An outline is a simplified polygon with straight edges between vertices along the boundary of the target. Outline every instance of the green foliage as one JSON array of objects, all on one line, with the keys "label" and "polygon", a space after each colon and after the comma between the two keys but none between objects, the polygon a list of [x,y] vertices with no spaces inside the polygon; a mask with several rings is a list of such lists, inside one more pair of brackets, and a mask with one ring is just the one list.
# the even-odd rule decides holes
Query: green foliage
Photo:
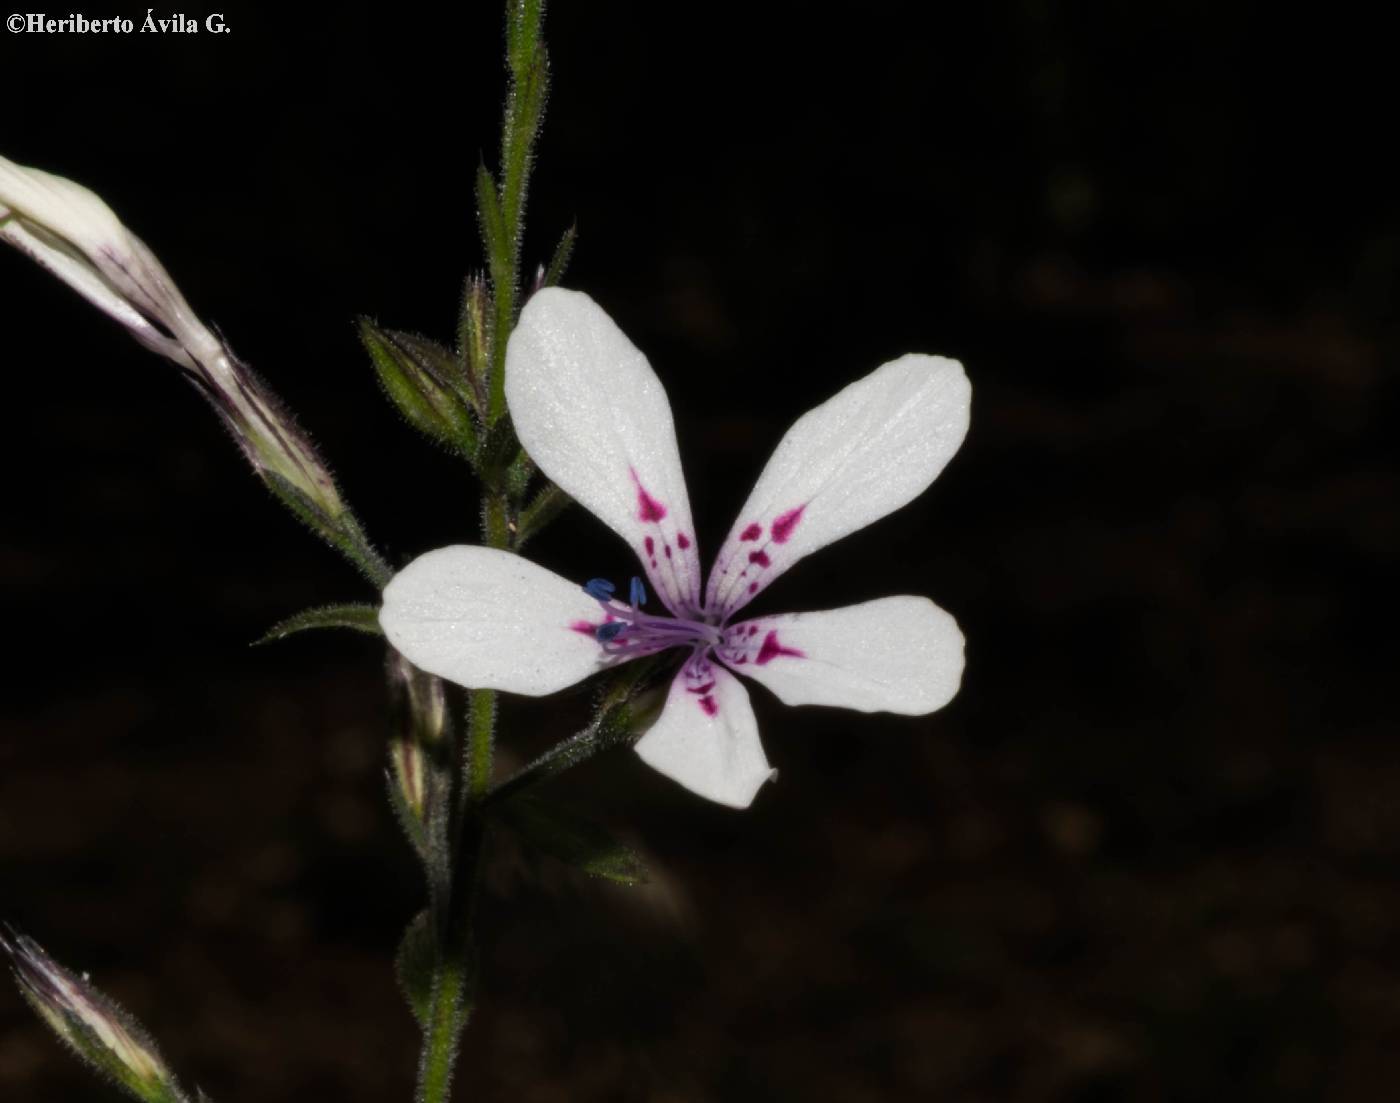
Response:
[{"label": "green foliage", "polygon": [[433,982],[438,963],[438,955],[435,936],[428,910],[423,910],[413,919],[404,932],[395,959],[396,975],[409,1007],[420,1026],[426,1028],[431,1011]]},{"label": "green foliage", "polygon": [[492,807],[492,814],[534,850],[594,876],[625,885],[634,885],[646,881],[646,870],[639,856],[599,825],[572,812],[528,796],[520,796]]},{"label": "green foliage", "polygon": [[254,644],[259,645],[280,640],[297,633],[314,629],[337,628],[349,629],[372,635],[383,635],[379,624],[377,607],[366,603],[341,603],[311,608],[280,621]]},{"label": "green foliage", "polygon": [[535,535],[555,519],[573,500],[555,484],[551,483],[540,491],[525,509],[519,515],[514,541],[515,550],[519,550]]},{"label": "green foliage", "polygon": [[561,237],[551,261],[542,278],[540,286],[545,287],[555,286],[560,282],[571,258],[577,239],[577,225],[575,222]]},{"label": "green foliage", "polygon": [[470,461],[474,460],[478,444],[476,396],[457,357],[449,350],[424,337],[379,327],[366,318],[359,321],[360,335],[384,390],[408,421],[430,438],[458,452]]},{"label": "green foliage", "polygon": [[334,516],[327,514],[320,504],[289,480],[274,471],[265,470],[260,473],[265,483],[276,497],[309,528],[352,562],[377,589],[382,589],[394,573],[370,543],[349,509]]}]

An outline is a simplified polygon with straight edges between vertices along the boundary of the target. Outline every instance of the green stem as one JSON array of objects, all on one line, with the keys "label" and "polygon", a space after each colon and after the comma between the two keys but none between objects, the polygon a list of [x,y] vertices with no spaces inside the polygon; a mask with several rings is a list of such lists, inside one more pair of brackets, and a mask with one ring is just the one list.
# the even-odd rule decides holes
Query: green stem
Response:
[{"label": "green stem", "polygon": [[[496,709],[496,691],[478,688],[470,692],[470,712],[455,825],[447,845],[451,885],[445,921],[439,929],[439,951],[419,1068],[417,1103],[448,1103],[458,1044],[471,1012],[471,965],[477,884],[485,853],[486,831],[477,809],[491,789]],[[547,88],[547,60],[541,38],[543,0],[507,0],[507,57],[511,78],[503,127],[501,179],[498,193],[484,169],[478,174],[477,198],[487,248],[493,295],[493,319],[486,424],[493,427],[506,413],[504,372],[507,341],[514,324],[520,277],[520,243],[529,174]],[[503,551],[511,546],[510,505],[498,488],[483,493],[481,511],[483,543]],[[501,487],[500,469],[482,473],[488,487]]]},{"label": "green stem", "polygon": [[[470,708],[455,831],[448,844],[451,884],[445,921],[439,931],[439,951],[419,1068],[417,1103],[448,1103],[457,1051],[471,1012],[470,973],[478,875],[483,862],[486,834],[475,807],[491,788],[497,693],[486,688],[469,691]],[[483,540],[488,546],[504,549],[509,544],[506,504],[502,495],[487,493],[482,496]]]},{"label": "green stem", "polygon": [[496,691],[487,689],[476,689],[470,693],[470,715],[466,767],[467,781],[465,791],[468,802],[474,806],[490,789],[494,743],[494,731],[496,712]]},{"label": "green stem", "polygon": [[460,1031],[465,1024],[465,974],[463,969],[444,962],[440,966],[434,980],[429,1020],[425,1032],[425,1042],[420,1059],[417,1097],[418,1103],[445,1103],[449,1099]]}]

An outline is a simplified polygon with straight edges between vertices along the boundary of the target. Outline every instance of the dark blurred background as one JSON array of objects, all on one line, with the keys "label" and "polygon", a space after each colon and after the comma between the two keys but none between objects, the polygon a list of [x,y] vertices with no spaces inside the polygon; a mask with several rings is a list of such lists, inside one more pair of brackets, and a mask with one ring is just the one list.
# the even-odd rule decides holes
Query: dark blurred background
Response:
[{"label": "dark blurred background", "polygon": [[[537,263],[576,217],[581,239],[568,282],[594,295],[651,358],[673,399],[702,547],[712,552],[786,425],[847,382],[909,349],[963,358],[976,395],[968,443],[931,491],[896,516],[815,556],[761,599],[767,611],[827,607],[893,593],[926,593],[957,616],[969,640],[966,684],[944,712],[915,720],[786,707],[753,688],[764,741],[782,777],[743,815],[696,800],[622,752],[577,770],[554,793],[606,820],[647,856],[652,884],[628,891],[507,851],[489,876],[481,1008],[465,1042],[463,1100],[1383,1100],[1400,1067],[1400,768],[1391,713],[1395,621],[1384,611],[1400,541],[1388,432],[1397,412],[1395,300],[1400,251],[1389,56],[1379,29],[1336,13],[1297,20],[1248,4],[1086,5],[1027,1],[974,5],[764,5],[557,4],[547,20],[555,77],[525,244]],[[372,598],[354,573],[278,510],[178,373],[12,250],[1,255],[4,409],[0,600],[9,645],[0,708],[0,911],[124,1002],[157,1033],[175,1067],[221,1102],[409,1099],[418,1042],[388,960],[423,892],[384,799],[382,657],[374,641],[325,634],[250,649],[269,624],[311,603]],[[460,464],[422,442],[381,399],[351,324],[357,314],[448,339],[463,275],[479,264],[469,186],[479,155],[494,163],[503,83],[499,4],[474,2],[453,13],[410,3],[319,12],[223,9],[229,35],[0,38],[0,152],[93,186],[154,249],[194,304],[301,414],[371,533],[396,561],[474,535],[473,488]],[[26,1102],[112,1098],[49,1039],[15,995],[0,989],[0,1098]],[[575,578],[628,572],[623,545],[578,510],[534,546],[537,559]],[[505,770],[585,720],[588,695],[508,702]]]}]

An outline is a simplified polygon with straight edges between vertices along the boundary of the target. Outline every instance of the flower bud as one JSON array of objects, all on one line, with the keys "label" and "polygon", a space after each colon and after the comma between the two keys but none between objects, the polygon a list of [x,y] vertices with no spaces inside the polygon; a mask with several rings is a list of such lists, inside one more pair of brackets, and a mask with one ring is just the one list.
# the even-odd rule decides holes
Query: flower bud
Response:
[{"label": "flower bud", "polygon": [[226,345],[197,317],[154,254],[122,224],[101,197],[67,179],[0,159],[0,237],[34,259],[124,326],[142,344],[177,364],[215,407],[256,472],[306,521],[336,543],[352,523],[330,474],[308,440],[257,377],[229,351]]},{"label": "flower bud", "polygon": [[367,319],[360,319],[360,335],[384,390],[411,424],[430,437],[458,451],[470,460],[474,459],[477,445],[477,431],[474,410],[475,398],[460,367],[451,352],[423,337],[379,327]]},{"label": "flower bud", "polygon": [[389,680],[394,710],[394,734],[389,743],[389,789],[394,805],[412,842],[421,849],[426,849],[428,833],[436,829],[435,814],[444,812],[450,791],[450,772],[446,761],[450,751],[448,735],[445,690],[441,680],[416,668],[391,648],[389,659]]},{"label": "flower bud", "polygon": [[0,935],[0,949],[9,956],[21,994],[56,1033],[80,1057],[141,1100],[151,1103],[183,1103],[185,1097],[158,1053],[154,1042],[131,1016],[87,981],[58,965],[31,939],[12,932]]}]

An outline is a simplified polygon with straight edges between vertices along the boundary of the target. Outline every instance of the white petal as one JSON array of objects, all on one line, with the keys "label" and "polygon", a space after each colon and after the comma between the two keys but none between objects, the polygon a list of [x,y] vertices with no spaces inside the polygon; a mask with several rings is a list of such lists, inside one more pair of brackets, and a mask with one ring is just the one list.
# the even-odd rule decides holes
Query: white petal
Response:
[{"label": "white petal", "polygon": [[742,606],[801,558],[905,505],[930,485],[962,443],[969,422],[970,385],[958,361],[911,353],[886,364],[800,418],[780,442],[728,536],[708,581],[706,609],[727,616]]},{"label": "white petal", "polygon": [[[9,208],[6,218],[0,218],[0,237],[21,249],[109,315],[126,325],[141,343],[188,368],[222,354],[222,344],[195,315],[152,252],[122,224],[110,207],[95,193],[63,177],[16,164],[0,156],[0,211]],[[152,324],[153,320],[170,332],[173,341]]]},{"label": "white petal", "polygon": [[692,614],[700,608],[700,572],[697,546],[669,403],[661,383],[644,357],[597,304],[581,293],[551,287],[535,294],[525,306],[507,347],[506,388],[508,404],[519,439],[544,473],[627,541],[643,563],[654,589],[674,614]]},{"label": "white petal", "polygon": [[123,240],[127,232],[110,207],[93,192],[67,179],[40,170],[18,165],[0,156],[0,206],[10,207],[26,220],[39,225],[72,243],[83,252],[92,255],[104,245]]},{"label": "white petal", "polygon": [[676,676],[659,719],[635,746],[636,753],[650,766],[702,797],[737,808],[748,808],[760,787],[777,773],[768,764],[758,735],[757,724],[744,685],[718,665],[702,659],[688,662]]},{"label": "white petal", "polygon": [[551,693],[574,684],[610,663],[591,630],[604,619],[598,604],[573,583],[515,554],[478,546],[452,546],[425,553],[397,574],[384,590],[380,622],[390,643],[419,668],[462,685],[537,696]]},{"label": "white petal", "polygon": [[958,691],[964,666],[964,639],[953,617],[924,597],[896,596],[827,611],[769,616],[730,625],[717,656],[736,670],[766,686],[786,703],[838,706],[865,712],[883,711],[908,715],[927,714],[947,704]]},{"label": "white petal", "polygon": [[76,256],[59,242],[28,225],[17,216],[0,224],[0,238],[10,243],[75,290],[97,307],[134,331],[148,330],[152,328],[145,318],[123,299],[99,276],[85,259]]}]

